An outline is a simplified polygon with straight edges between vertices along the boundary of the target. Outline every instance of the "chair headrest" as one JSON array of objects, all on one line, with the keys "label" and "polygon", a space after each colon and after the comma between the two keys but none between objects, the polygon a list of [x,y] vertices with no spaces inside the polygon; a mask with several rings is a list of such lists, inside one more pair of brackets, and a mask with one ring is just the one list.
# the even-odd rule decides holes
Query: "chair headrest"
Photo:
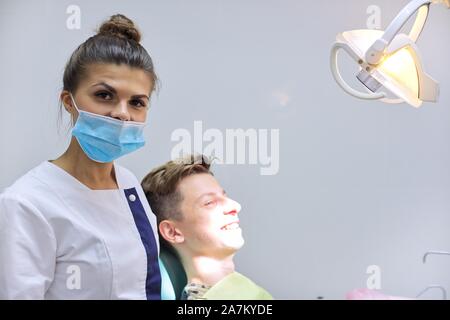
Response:
[{"label": "chair headrest", "polygon": [[160,253],[160,266],[162,282],[161,291],[161,296],[163,300],[180,300],[182,292],[187,283],[187,279],[185,271],[178,256],[174,250],[168,245],[161,242]]}]

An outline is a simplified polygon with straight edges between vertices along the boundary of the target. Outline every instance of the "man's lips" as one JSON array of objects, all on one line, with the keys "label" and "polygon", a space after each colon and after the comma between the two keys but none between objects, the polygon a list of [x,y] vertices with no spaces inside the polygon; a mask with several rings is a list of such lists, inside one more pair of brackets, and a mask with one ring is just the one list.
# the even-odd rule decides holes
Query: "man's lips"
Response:
[{"label": "man's lips", "polygon": [[221,227],[221,230],[228,230],[235,229],[239,228],[239,220],[238,220],[231,222]]}]

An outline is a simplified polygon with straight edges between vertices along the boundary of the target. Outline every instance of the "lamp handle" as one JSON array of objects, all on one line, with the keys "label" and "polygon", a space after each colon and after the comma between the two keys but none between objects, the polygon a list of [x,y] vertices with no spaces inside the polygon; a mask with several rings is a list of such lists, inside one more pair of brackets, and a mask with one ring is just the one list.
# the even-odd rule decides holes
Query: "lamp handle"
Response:
[{"label": "lamp handle", "polygon": [[339,71],[337,63],[337,58],[339,50],[342,49],[348,53],[354,60],[356,57],[356,62],[360,59],[343,43],[338,42],[332,47],[330,59],[330,65],[333,76],[338,85],[346,92],[351,95],[357,98],[367,100],[376,100],[386,98],[386,94],[382,92],[378,93],[365,93],[354,89],[348,85],[342,77]]},{"label": "lamp handle", "polygon": [[379,101],[381,101],[385,103],[392,104],[400,104],[406,102],[403,99],[399,98],[384,98]]}]

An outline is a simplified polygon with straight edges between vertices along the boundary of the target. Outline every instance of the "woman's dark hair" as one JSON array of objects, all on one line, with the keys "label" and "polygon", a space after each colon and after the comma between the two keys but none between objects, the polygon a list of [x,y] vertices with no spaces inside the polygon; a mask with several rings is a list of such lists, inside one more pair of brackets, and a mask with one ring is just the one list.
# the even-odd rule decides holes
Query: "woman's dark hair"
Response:
[{"label": "woman's dark hair", "polygon": [[90,64],[99,63],[123,64],[135,68],[144,70],[150,77],[153,82],[153,89],[156,87],[157,79],[152,60],[148,53],[140,43],[141,35],[133,21],[121,14],[116,14],[101,25],[96,35],[89,38],[76,49],[71,56],[65,68],[63,79],[63,89],[73,93],[76,91],[81,79],[86,75],[87,68]]}]

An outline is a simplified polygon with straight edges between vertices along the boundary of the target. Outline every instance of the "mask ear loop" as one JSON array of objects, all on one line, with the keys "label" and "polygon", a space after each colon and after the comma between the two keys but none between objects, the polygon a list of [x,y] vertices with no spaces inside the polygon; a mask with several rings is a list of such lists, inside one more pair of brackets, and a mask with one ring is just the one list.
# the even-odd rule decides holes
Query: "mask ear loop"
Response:
[{"label": "mask ear loop", "polygon": [[77,106],[73,96],[72,93],[69,93],[70,96],[74,106],[78,113],[79,113],[80,110],[79,109]]},{"label": "mask ear loop", "polygon": [[[80,115],[80,111],[77,106],[73,96],[72,93],[69,92],[70,97],[72,101],[73,105],[78,113],[78,117]],[[73,115],[71,113],[71,121],[72,127],[74,127],[76,122],[76,120],[75,120]]]}]

